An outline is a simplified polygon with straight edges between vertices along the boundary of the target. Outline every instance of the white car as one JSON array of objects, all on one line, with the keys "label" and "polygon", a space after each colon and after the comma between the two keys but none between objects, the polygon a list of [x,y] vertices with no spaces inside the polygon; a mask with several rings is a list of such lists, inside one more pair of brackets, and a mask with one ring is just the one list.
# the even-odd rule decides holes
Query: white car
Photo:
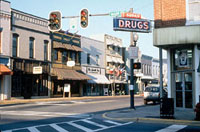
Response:
[{"label": "white car", "polygon": [[144,91],[144,104],[146,104],[151,101],[153,101],[154,105],[155,103],[160,101],[160,87],[158,86],[147,86]]}]

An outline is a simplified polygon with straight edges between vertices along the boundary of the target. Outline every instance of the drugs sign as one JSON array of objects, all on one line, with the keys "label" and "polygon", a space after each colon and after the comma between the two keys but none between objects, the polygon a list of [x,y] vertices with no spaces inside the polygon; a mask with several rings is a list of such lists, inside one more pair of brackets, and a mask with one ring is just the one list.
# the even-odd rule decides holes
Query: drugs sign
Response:
[{"label": "drugs sign", "polygon": [[143,32],[147,33],[151,32],[151,25],[150,20],[142,19],[126,18],[114,18],[113,21],[113,29],[116,31],[123,31],[138,32]]}]

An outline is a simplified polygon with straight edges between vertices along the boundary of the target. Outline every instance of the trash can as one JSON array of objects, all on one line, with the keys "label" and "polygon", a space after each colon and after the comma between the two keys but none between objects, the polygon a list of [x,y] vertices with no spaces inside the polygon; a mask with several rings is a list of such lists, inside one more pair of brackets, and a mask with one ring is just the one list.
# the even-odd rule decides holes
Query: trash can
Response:
[{"label": "trash can", "polygon": [[160,117],[163,118],[167,118],[174,119],[174,99],[172,98],[161,98],[160,101]]}]

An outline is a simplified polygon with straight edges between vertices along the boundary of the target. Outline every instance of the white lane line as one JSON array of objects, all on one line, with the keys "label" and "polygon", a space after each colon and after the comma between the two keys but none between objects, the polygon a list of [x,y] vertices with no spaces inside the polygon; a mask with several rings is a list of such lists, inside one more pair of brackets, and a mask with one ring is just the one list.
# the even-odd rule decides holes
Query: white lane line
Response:
[{"label": "white lane line", "polygon": [[186,125],[172,125],[168,127],[157,131],[155,132],[176,132],[188,126]]},{"label": "white lane line", "polygon": [[50,124],[51,127],[55,129],[59,132],[68,132],[68,131],[55,124]]},{"label": "white lane line", "polygon": [[103,128],[105,128],[105,129],[109,127],[93,122],[86,119],[81,120],[83,121],[90,124]]},{"label": "white lane line", "polygon": [[106,128],[102,128],[94,130],[93,132],[103,131],[101,130],[103,130],[112,128],[121,126],[128,125],[134,122],[128,122],[126,123],[122,123],[124,124],[110,126]]},{"label": "white lane line", "polygon": [[88,114],[72,113],[61,113],[51,112],[47,112],[31,111],[4,111],[0,113],[3,115],[13,115],[28,116],[37,116],[52,117],[57,117],[61,116],[64,117],[62,116],[69,117],[78,117],[76,118],[83,117],[87,117],[91,116]]},{"label": "white lane line", "polygon": [[27,129],[31,132],[41,132],[35,127],[28,127]]},{"label": "white lane line", "polygon": [[6,131],[1,131],[4,132],[12,132],[12,130],[4,130]]},{"label": "white lane line", "polygon": [[82,130],[86,132],[92,132],[94,131],[90,129],[80,125],[76,124],[72,122],[68,122],[67,124],[71,125]]},{"label": "white lane line", "polygon": [[112,121],[108,120],[104,120],[104,122],[105,122],[116,125],[121,125],[123,124]]}]

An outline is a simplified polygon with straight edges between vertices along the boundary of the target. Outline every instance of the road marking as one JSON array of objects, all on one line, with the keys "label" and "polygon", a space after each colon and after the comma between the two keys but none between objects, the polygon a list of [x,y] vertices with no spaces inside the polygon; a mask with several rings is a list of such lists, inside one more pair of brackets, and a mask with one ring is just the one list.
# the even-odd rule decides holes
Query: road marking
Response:
[{"label": "road marking", "polygon": [[155,132],[176,132],[186,127],[188,125],[172,125],[168,127],[157,131]]},{"label": "road marking", "polygon": [[121,125],[123,124],[112,121],[108,120],[104,120],[104,122],[105,122],[116,125]]},{"label": "road marking", "polygon": [[88,119],[84,119],[81,121],[83,121],[90,124],[100,127],[105,129],[108,128],[107,126],[103,125],[90,121]]},{"label": "road marking", "polygon": [[50,124],[51,127],[55,129],[59,132],[68,132],[68,131],[55,124]]},{"label": "road marking", "polygon": [[80,125],[76,124],[73,122],[69,122],[66,124],[69,124],[84,131],[88,132],[92,132],[94,131],[90,129]]},{"label": "road marking", "polygon": [[41,132],[35,127],[28,127],[27,129],[31,132]]},{"label": "road marking", "polygon": [[[102,122],[107,122],[114,125],[109,126],[105,126],[95,122],[89,120],[92,118],[86,118],[84,119],[80,119],[67,122],[58,122],[49,124],[45,124],[34,126],[26,127],[22,128],[18,128],[9,130],[1,131],[4,132],[10,132],[24,130],[28,129],[31,132],[41,132],[36,128],[40,127],[44,127],[44,126],[53,128],[58,131],[61,132],[68,132],[68,131],[61,127],[56,124],[61,124],[65,123],[75,127],[75,128],[80,129],[86,132],[96,132],[101,131],[107,129],[116,127],[126,125],[133,123],[134,122],[120,123],[119,123],[112,121],[107,120],[105,121],[102,120]],[[93,130],[84,126],[78,124],[75,122],[80,122],[78,121],[82,121],[90,124],[93,125],[100,127],[101,128]]]},{"label": "road marking", "polygon": [[2,114],[0,115],[13,115],[28,116],[37,116],[42,117],[40,116],[49,117],[61,117],[59,116],[65,117],[69,117],[80,118],[84,118],[92,116],[88,114],[74,113],[63,113],[51,112],[47,112],[31,111],[4,111],[0,113]]}]

